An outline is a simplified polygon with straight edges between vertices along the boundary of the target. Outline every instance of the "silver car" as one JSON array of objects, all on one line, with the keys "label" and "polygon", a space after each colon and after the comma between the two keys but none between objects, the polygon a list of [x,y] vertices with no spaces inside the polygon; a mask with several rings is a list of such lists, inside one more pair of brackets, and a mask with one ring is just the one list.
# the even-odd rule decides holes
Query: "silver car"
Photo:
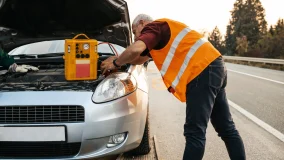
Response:
[{"label": "silver car", "polygon": [[[127,4],[122,0],[88,0],[84,1],[76,0],[40,0],[0,0],[0,47],[16,60],[14,61],[19,65],[27,64],[39,67],[39,71],[23,73],[10,73],[0,68],[0,159],[78,159],[97,158],[126,152],[135,155],[147,154],[151,150],[149,143],[148,110],[148,86],[146,72],[147,63],[140,65],[124,65],[118,71],[107,76],[102,76],[99,67],[102,61],[115,53],[120,54],[132,43],[130,22]],[[78,33],[84,33],[91,38],[105,43],[98,46],[99,59],[97,72],[98,76],[97,80],[79,81],[66,81],[64,73],[64,40],[72,38]]]}]

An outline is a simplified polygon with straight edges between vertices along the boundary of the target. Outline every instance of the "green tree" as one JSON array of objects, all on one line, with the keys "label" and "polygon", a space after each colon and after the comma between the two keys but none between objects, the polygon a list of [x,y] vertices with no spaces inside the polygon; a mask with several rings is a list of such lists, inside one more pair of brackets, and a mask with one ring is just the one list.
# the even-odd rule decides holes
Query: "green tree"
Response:
[{"label": "green tree", "polygon": [[284,21],[283,19],[279,19],[277,23],[274,27],[272,25],[270,28],[268,33],[260,40],[259,39],[258,46],[259,50],[261,51],[265,58],[280,58],[284,59],[284,45],[281,44],[284,44]]},{"label": "green tree", "polygon": [[267,21],[265,19],[265,10],[260,1],[261,0],[254,0],[254,5],[257,15],[257,17],[256,17],[258,21],[260,31],[261,35],[265,35],[267,32]]},{"label": "green tree", "polygon": [[212,32],[210,34],[209,32],[209,37],[208,39],[217,50],[223,54],[224,54],[225,50],[224,52],[224,44],[222,39],[222,35],[221,35],[220,31],[217,26],[216,26]]},{"label": "green tree", "polygon": [[241,32],[241,26],[243,25],[243,21],[242,19],[244,15],[244,1],[242,0],[237,0],[234,4],[233,10],[231,12],[232,17],[231,18],[228,25],[227,24],[227,29],[226,33],[225,38],[226,51],[228,55],[234,55],[236,51],[237,42],[236,41],[236,37],[241,36],[240,34]]},{"label": "green tree", "polygon": [[253,48],[262,37],[264,35],[267,33],[267,23],[265,19],[265,11],[260,1],[258,0],[247,0],[245,3],[245,11],[243,11],[247,14],[244,17],[245,24],[243,25],[242,30],[242,34],[246,36],[248,39],[248,43],[249,41],[250,48]]},{"label": "green tree", "polygon": [[[242,47],[240,47],[240,43],[244,43],[239,40],[246,38],[247,42],[248,50],[253,50],[257,47],[258,42],[263,36],[267,34],[267,23],[265,19],[265,11],[261,4],[260,0],[237,0],[235,1],[233,10],[231,12],[232,17],[228,26],[227,27],[227,33],[225,37],[226,41],[226,47],[228,52],[239,53],[243,53],[243,51],[248,51]],[[242,46],[246,46],[247,45],[241,44]],[[242,51],[238,50],[241,48]]]},{"label": "green tree", "polygon": [[273,36],[275,33],[275,31],[272,25],[271,25],[269,30],[269,34],[271,34]]},{"label": "green tree", "polygon": [[248,44],[247,37],[245,36],[241,37],[237,37],[237,44],[236,51],[238,56],[245,56],[245,53],[248,52]]},{"label": "green tree", "polygon": [[257,12],[255,8],[254,3],[255,0],[247,0],[244,5],[244,12],[246,13],[242,20],[243,20],[243,25],[240,27],[241,29],[240,33],[238,37],[246,36],[249,44],[250,48],[254,46],[258,41],[260,38],[260,27],[259,23],[257,19]]},{"label": "green tree", "polygon": [[277,22],[276,26],[275,24],[275,31],[277,34],[282,32],[284,29],[284,19],[279,19]]},{"label": "green tree", "polygon": [[231,10],[232,18],[231,23],[233,31],[232,33],[233,33],[234,38],[242,36],[242,31],[243,27],[245,24],[244,17],[246,16],[245,11],[245,7],[244,0],[237,0],[234,5],[234,7],[232,11]]},{"label": "green tree", "polygon": [[227,29],[225,37],[225,42],[226,54],[231,56],[235,53],[236,45],[236,40],[234,35],[233,33],[232,22],[231,19],[229,25],[227,25]]}]

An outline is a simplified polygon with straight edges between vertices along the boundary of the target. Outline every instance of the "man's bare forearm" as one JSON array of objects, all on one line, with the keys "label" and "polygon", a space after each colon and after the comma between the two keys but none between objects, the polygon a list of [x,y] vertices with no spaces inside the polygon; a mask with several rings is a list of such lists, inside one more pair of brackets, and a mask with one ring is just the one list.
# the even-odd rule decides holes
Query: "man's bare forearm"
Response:
[{"label": "man's bare forearm", "polygon": [[137,56],[132,49],[133,48],[127,48],[118,58],[116,61],[117,64],[121,66],[122,65],[127,64],[125,63],[130,63],[132,60],[137,58]]},{"label": "man's bare forearm", "polygon": [[144,63],[151,58],[148,58],[150,57],[144,56],[145,57],[139,56],[138,58],[130,62],[130,64],[135,65],[140,65]]},{"label": "man's bare forearm", "polygon": [[130,46],[120,55],[116,61],[116,64],[120,66],[126,64],[126,63],[130,63],[134,60],[138,58],[142,52],[146,49],[146,47],[145,43],[141,41],[138,41],[136,42]]}]

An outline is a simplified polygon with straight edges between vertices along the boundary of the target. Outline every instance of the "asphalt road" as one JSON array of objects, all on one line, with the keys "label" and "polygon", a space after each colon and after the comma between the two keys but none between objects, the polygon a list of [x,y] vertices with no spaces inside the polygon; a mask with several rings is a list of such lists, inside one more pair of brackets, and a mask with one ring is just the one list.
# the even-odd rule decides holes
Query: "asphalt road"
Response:
[{"label": "asphalt road", "polygon": [[[282,84],[234,72],[234,71],[243,72],[270,79],[284,82],[284,73],[280,72],[245,66],[226,64],[228,69],[233,71],[227,71],[229,77],[228,82],[227,93],[229,99],[254,115],[283,133],[283,122],[284,100],[284,85]],[[185,140],[183,136],[183,127],[185,119],[185,104],[180,102],[166,90],[162,81],[159,73],[153,62],[151,62],[148,67],[148,72],[150,88],[149,96],[150,98],[150,122],[151,136],[156,135],[160,154],[164,160],[181,160],[185,144]],[[284,160],[284,143],[257,125],[242,114],[233,108],[231,108],[232,115],[238,129],[244,141],[246,151],[247,159],[256,160]],[[228,160],[229,158],[223,141],[218,137],[211,124],[209,122],[206,139],[207,138],[204,160]]]},{"label": "asphalt road", "polygon": [[[232,101],[257,117],[279,131],[284,133],[284,78],[284,72],[247,66],[232,64],[226,64],[228,71],[228,81],[227,92],[228,98]],[[245,73],[253,75],[254,77],[247,75],[241,73]],[[283,82],[282,84],[278,82]]]}]

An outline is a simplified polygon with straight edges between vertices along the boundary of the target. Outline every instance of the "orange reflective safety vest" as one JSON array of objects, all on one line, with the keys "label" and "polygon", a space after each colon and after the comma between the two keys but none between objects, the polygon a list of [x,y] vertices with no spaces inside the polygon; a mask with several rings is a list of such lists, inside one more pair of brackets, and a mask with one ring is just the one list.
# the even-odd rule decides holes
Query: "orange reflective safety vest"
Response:
[{"label": "orange reflective safety vest", "polygon": [[169,41],[165,47],[161,49],[157,50],[151,50],[150,53],[155,64],[159,70],[166,86],[170,92],[174,94],[174,96],[182,102],[186,102],[186,85],[190,82],[196,77],[213,61],[221,55],[219,51],[199,33],[196,31],[192,30],[186,25],[180,22],[168,19],[159,19],[155,21],[167,22],[169,26],[171,34]]}]

